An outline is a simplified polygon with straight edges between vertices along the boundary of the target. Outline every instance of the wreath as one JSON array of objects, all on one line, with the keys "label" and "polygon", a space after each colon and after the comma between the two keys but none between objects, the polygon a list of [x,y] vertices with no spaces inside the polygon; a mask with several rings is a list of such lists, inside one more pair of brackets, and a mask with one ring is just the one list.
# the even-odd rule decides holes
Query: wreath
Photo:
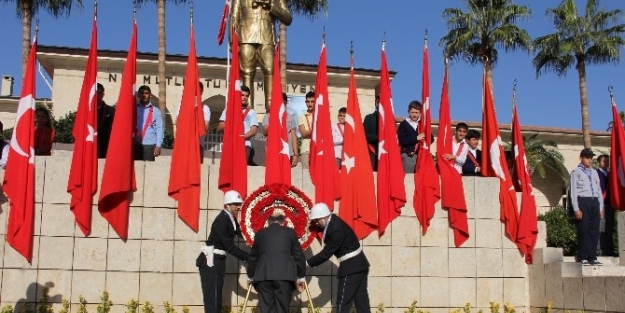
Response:
[{"label": "wreath", "polygon": [[241,226],[241,230],[244,238],[248,246],[252,246],[254,242],[254,238],[256,233],[268,225],[267,219],[275,212],[281,212],[285,217],[285,221],[284,226],[294,229],[301,245],[302,249],[306,250],[317,236],[316,227],[310,223],[308,212],[312,205],[312,201],[300,190],[294,186],[277,183],[262,186],[247,197],[243,204],[241,211],[241,218],[243,222]]}]

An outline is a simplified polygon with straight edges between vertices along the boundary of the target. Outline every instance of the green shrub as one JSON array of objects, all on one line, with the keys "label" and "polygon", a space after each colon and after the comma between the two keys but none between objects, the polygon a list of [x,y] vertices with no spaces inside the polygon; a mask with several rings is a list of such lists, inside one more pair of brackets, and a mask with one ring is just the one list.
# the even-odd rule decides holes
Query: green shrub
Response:
[{"label": "green shrub", "polygon": [[167,149],[172,149],[174,144],[174,137],[173,133],[169,131],[165,131],[164,133],[163,142],[161,147]]},{"label": "green shrub", "polygon": [[88,313],[86,303],[87,305],[87,302],[85,298],[81,295],[79,295],[79,306],[77,312],[78,313]]},{"label": "green shrub", "polygon": [[146,301],[143,306],[142,311],[142,313],[154,313],[154,311],[153,307],[149,301]]},{"label": "green shrub", "polygon": [[67,313],[69,312],[70,304],[68,300],[66,299],[62,299],[62,307],[59,312],[60,313]]},{"label": "green shrub", "polygon": [[36,307],[36,312],[39,313],[53,313],[53,310],[50,304],[48,303],[49,299],[48,292],[49,292],[49,288],[47,287],[43,287],[42,289],[42,293],[38,303]]},{"label": "green shrub", "polygon": [[69,112],[64,116],[58,119],[53,121],[53,127],[55,130],[55,142],[62,143],[74,143],[74,139],[72,133],[74,123],[76,115],[76,112]]},{"label": "green shrub", "polygon": [[10,305],[6,305],[0,309],[0,313],[13,313],[13,307]]},{"label": "green shrub", "polygon": [[137,313],[138,311],[139,305],[140,305],[138,301],[134,299],[131,299],[130,301],[125,304],[126,309],[126,313]]},{"label": "green shrub", "polygon": [[569,256],[576,255],[578,250],[576,230],[575,226],[571,223],[569,215],[566,209],[560,206],[556,206],[546,213],[539,215],[538,220],[541,221],[545,221],[547,225],[547,246],[552,247],[558,247],[563,249],[564,255]]},{"label": "green shrub", "polygon": [[109,293],[107,291],[103,291],[103,293],[101,297],[101,302],[98,304],[97,309],[97,313],[109,313],[113,304],[109,297]]},{"label": "green shrub", "polygon": [[1,140],[10,140],[12,137],[13,129],[15,128],[10,128],[3,130],[3,131],[0,135],[1,136]]}]

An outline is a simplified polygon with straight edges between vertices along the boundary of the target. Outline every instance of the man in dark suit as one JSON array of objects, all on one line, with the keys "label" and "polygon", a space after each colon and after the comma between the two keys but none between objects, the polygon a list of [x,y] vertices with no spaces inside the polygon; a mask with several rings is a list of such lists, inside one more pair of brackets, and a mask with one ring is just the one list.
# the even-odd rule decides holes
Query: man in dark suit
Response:
[{"label": "man in dark suit", "polygon": [[237,247],[234,243],[234,239],[237,235],[241,236],[240,227],[236,220],[236,217],[241,208],[243,201],[239,193],[235,191],[229,191],[224,194],[224,208],[215,219],[212,225],[209,236],[206,243],[196,261],[196,266],[198,266],[201,280],[205,313],[220,313],[222,309],[222,290],[224,282],[226,263],[226,251],[244,262],[248,262],[249,254]]},{"label": "man in dark suit", "polygon": [[368,274],[370,265],[365,255],[353,230],[343,221],[338,216],[331,213],[327,205],[323,203],[318,203],[313,206],[310,212],[309,218],[319,227],[323,229],[323,242],[324,246],[321,252],[307,260],[307,265],[311,267],[315,267],[327,261],[333,255],[337,258],[340,264],[337,272],[338,282],[338,289],[336,305],[337,307],[337,313],[349,313],[353,302],[358,313],[369,313],[371,309],[367,289]]},{"label": "man in dark suit", "polygon": [[253,282],[255,288],[259,294],[260,313],[289,313],[289,308],[296,281],[300,292],[304,289],[304,278],[306,270],[306,260],[294,229],[283,226],[285,219],[284,215],[278,213],[268,217],[268,226],[257,233],[254,240],[247,269],[248,280]]},{"label": "man in dark suit", "polygon": [[379,106],[379,89],[380,88],[376,87],[375,104],[375,111],[365,116],[364,119],[363,124],[369,152],[370,159],[373,171],[377,171],[377,162],[378,138],[379,114],[378,110]]},{"label": "man in dark suit", "polygon": [[481,170],[480,166],[482,157],[482,151],[476,147],[478,147],[479,140],[481,136],[479,132],[472,129],[468,131],[465,140],[468,145],[468,149],[467,158],[465,162],[462,167],[462,176],[481,176]]},{"label": "man in dark suit", "polygon": [[602,193],[604,205],[604,214],[605,218],[600,223],[605,227],[601,227],[600,238],[600,244],[599,244],[602,256],[614,256],[614,244],[613,237],[615,226],[615,213],[610,204],[610,193],[608,181],[608,177],[610,174],[608,170],[610,165],[610,159],[609,155],[600,155],[597,159],[598,166],[597,171],[599,178],[599,182]]}]

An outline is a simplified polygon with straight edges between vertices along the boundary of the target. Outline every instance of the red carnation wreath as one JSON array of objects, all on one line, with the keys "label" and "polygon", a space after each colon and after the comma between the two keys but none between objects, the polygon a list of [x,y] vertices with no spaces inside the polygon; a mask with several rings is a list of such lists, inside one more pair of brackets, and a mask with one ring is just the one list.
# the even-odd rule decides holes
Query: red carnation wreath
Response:
[{"label": "red carnation wreath", "polygon": [[267,226],[267,219],[276,211],[281,211],[285,217],[285,225],[295,230],[303,250],[306,250],[317,236],[316,227],[310,223],[308,212],[312,205],[312,201],[300,190],[294,186],[276,183],[278,184],[265,185],[261,187],[246,198],[241,210],[241,228],[243,236],[248,246],[252,246],[254,242],[254,238],[256,233]]}]

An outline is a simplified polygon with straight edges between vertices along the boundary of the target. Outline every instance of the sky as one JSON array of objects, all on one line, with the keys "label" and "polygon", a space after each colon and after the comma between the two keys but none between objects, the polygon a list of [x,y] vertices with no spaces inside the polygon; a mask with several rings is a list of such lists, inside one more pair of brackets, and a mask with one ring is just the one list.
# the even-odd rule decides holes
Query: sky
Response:
[{"label": "sky", "polygon": [[[418,1],[414,0],[385,0],[345,1],[330,1],[328,13],[313,20],[297,14],[288,30],[287,44],[288,62],[318,64],[324,26],[329,65],[349,67],[350,40],[354,43],[355,67],[379,70],[382,40],[386,37],[386,50],[389,69],[398,72],[392,86],[396,116],[406,116],[408,102],[421,99],[421,78],[424,37],[427,28],[430,60],[430,89],[433,118],[437,119],[444,67],[442,48],[438,40],[448,32],[442,13],[445,8],[456,7],[466,11],[465,0]],[[537,78],[532,63],[533,56],[525,52],[510,52],[500,51],[498,63],[494,70],[495,104],[499,123],[510,123],[513,81],[517,79],[517,103],[521,124],[528,125],[581,129],[581,115],[578,74],[572,67],[564,78],[548,72]],[[608,86],[614,86],[615,98],[620,111],[625,110],[625,66],[623,61],[617,65],[587,66],[587,83],[591,130],[604,131],[612,118]],[[452,120],[481,122],[482,88],[482,68],[457,61],[450,66],[450,95]],[[44,12],[39,13],[39,44],[47,45],[88,48],[93,10],[93,0],[83,0],[83,10],[75,9],[69,18],[54,19]],[[131,0],[99,0],[98,5],[98,49],[127,50],[130,38],[133,9]],[[14,95],[18,95],[21,87],[21,21],[16,17],[14,4],[0,3],[0,75],[11,75],[15,77]],[[216,38],[224,4],[224,0],[195,0],[194,17],[197,51],[200,56],[226,57],[226,46],[218,46]],[[189,45],[189,18],[190,6],[167,4],[167,54],[187,54]],[[532,18],[528,21],[521,21],[517,24],[526,29],[533,38],[554,32],[552,21],[546,14],[547,8],[557,6],[561,0],[516,0],[515,4],[531,6]],[[146,4],[137,11],[138,32],[138,51],[143,52],[158,52],[156,4]],[[51,91],[40,77],[37,83],[37,97],[51,97]],[[607,9],[625,9],[625,2],[621,0],[604,0],[601,5]],[[583,8],[585,0],[576,0],[578,7]]]}]

